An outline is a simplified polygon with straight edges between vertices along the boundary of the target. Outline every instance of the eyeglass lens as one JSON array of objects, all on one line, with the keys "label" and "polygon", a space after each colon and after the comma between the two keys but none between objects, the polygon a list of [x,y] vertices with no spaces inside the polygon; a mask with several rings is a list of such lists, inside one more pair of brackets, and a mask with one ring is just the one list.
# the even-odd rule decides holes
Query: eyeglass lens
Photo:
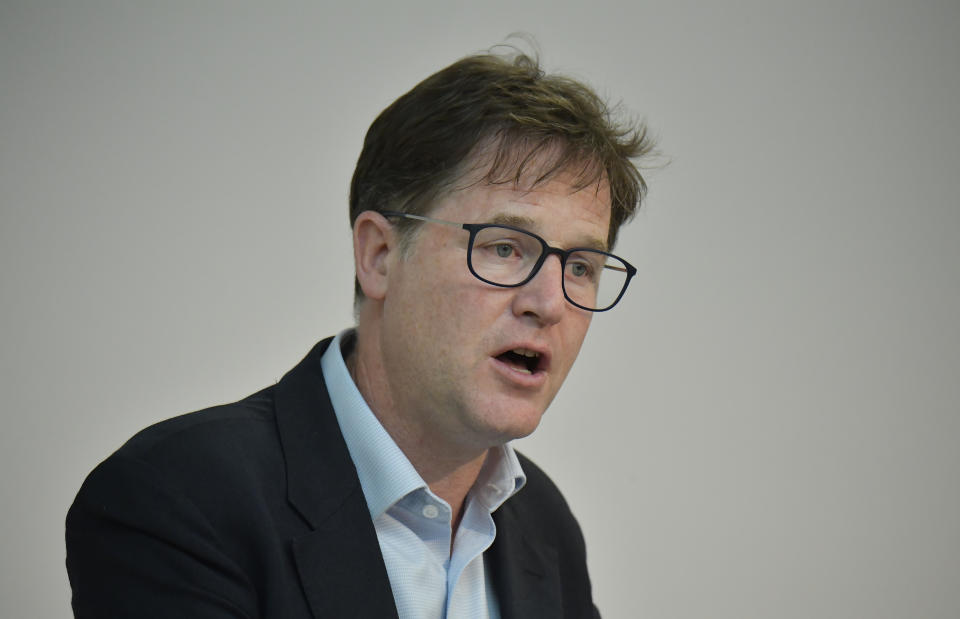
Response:
[{"label": "eyeglass lens", "polygon": [[[496,284],[507,285],[516,285],[527,279],[539,260],[544,248],[538,238],[520,231],[496,226],[479,229],[475,235],[471,255],[472,269],[482,278]],[[602,252],[590,250],[578,250],[567,257],[563,277],[563,287],[566,294],[576,304],[592,309],[605,309],[615,302],[621,293],[628,278],[626,266],[621,260]]]}]

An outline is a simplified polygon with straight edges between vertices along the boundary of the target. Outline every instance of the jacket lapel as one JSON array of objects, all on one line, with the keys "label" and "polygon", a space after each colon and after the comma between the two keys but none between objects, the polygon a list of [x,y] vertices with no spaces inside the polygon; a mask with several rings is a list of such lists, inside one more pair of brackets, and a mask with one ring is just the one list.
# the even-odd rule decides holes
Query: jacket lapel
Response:
[{"label": "jacket lapel", "polygon": [[490,566],[500,608],[501,619],[556,619],[563,616],[560,592],[560,581],[556,551],[553,547],[531,543],[524,533],[524,528],[516,512],[507,501],[494,515],[497,527],[496,538],[489,551]]},{"label": "jacket lapel", "polygon": [[315,618],[348,617],[378,619],[398,617],[395,604],[376,535],[355,469],[336,420],[323,378],[320,360],[331,339],[327,339],[316,345],[302,362],[281,379],[276,388],[276,417],[287,470],[287,495],[290,503],[310,526],[311,531],[292,541],[292,549],[304,592]]}]

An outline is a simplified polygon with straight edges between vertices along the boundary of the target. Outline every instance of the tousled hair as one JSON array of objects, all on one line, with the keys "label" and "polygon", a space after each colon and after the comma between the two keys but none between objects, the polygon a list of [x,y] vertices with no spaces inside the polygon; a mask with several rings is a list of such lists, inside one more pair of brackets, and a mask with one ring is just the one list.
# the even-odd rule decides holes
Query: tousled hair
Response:
[{"label": "tousled hair", "polygon": [[[458,188],[459,182],[507,184],[528,190],[560,173],[571,174],[574,191],[605,182],[609,185],[611,213],[607,244],[612,249],[620,226],[632,217],[646,193],[646,184],[635,162],[652,152],[653,144],[643,123],[616,120],[614,111],[590,87],[570,78],[544,73],[537,59],[515,50],[507,55],[487,53],[465,57],[425,79],[386,108],[369,126],[352,180],[349,201],[351,227],[361,211],[392,211],[428,215],[439,198]],[[417,224],[405,219],[396,221],[401,240],[409,238]],[[358,282],[355,287],[357,303],[364,298]]]}]

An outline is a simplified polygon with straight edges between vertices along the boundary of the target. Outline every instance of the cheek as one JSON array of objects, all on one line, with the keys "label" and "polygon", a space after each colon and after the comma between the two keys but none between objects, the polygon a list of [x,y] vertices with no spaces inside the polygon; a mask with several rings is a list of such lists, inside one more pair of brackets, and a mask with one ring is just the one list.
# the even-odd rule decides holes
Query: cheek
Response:
[{"label": "cheek", "polygon": [[490,335],[490,328],[496,317],[496,312],[486,291],[480,290],[471,282],[461,282],[445,287],[437,299],[432,325],[426,325],[428,329],[434,330],[436,339],[444,338],[437,345],[451,349],[451,355],[459,355],[461,348],[467,348],[466,353],[473,353],[474,343]]},{"label": "cheek", "polygon": [[501,289],[487,285],[475,278],[469,271],[464,252],[452,252],[453,258],[445,264],[443,269],[435,280],[426,283],[427,288],[437,304],[437,319],[447,325],[454,325],[474,332],[481,328],[489,325],[500,313],[509,295],[503,293],[509,289]]},{"label": "cheek", "polygon": [[564,351],[567,357],[566,362],[568,367],[572,365],[578,354],[587,332],[592,318],[592,313],[578,312],[568,317],[566,328],[564,331],[563,339]]},{"label": "cheek", "polygon": [[418,277],[413,290],[406,290],[408,308],[415,308],[416,314],[406,318],[415,322],[423,345],[433,349],[439,363],[451,360],[456,356],[466,341],[475,337],[479,327],[476,312],[480,300],[472,283],[456,276],[453,270],[454,265],[446,265],[446,269],[432,269],[429,278]]}]

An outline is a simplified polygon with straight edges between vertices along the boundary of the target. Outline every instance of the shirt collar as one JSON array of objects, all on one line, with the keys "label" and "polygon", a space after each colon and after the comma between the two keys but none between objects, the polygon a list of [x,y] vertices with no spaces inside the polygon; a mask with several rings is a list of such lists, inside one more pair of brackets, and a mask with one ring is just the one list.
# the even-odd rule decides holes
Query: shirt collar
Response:
[{"label": "shirt collar", "polygon": [[470,493],[474,497],[492,513],[526,484],[526,478],[514,449],[510,444],[504,444],[490,449],[479,475]]},{"label": "shirt collar", "polygon": [[[341,346],[344,341],[355,336],[354,329],[348,329],[338,334],[323,355],[321,362],[324,378],[335,414],[360,482],[372,519],[377,519],[393,505],[411,492],[428,486],[370,409],[357,388],[344,361]],[[483,504],[491,513],[525,484],[526,478],[515,452],[508,443],[491,449],[470,494]]]}]

